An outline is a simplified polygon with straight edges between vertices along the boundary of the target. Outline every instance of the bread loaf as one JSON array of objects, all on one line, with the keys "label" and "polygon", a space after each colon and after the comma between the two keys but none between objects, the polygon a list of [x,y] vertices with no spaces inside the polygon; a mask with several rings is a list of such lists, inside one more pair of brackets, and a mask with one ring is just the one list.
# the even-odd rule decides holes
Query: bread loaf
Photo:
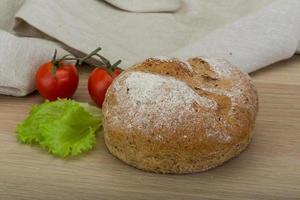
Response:
[{"label": "bread loaf", "polygon": [[183,61],[173,58],[165,58],[155,57],[135,65],[127,70],[114,80],[107,92],[103,106],[104,124],[104,135],[105,143],[110,152],[118,158],[128,164],[143,170],[160,173],[173,173],[178,174],[204,171],[219,165],[239,154],[245,149],[250,142],[258,108],[258,102],[257,93],[249,77],[225,60],[219,59],[192,58],[187,61]]}]

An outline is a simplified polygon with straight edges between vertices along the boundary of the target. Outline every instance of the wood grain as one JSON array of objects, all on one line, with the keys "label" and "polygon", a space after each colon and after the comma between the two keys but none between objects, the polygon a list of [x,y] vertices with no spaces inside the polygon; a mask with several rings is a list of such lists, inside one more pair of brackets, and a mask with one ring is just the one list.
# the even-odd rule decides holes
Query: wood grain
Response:
[{"label": "wood grain", "polygon": [[[26,117],[28,111],[32,104],[38,103],[43,100],[36,93],[24,98],[0,96],[0,200],[29,199],[81,200],[94,199],[155,199],[159,200],[164,199],[226,199],[230,200],[237,199],[283,199],[287,200],[300,199],[300,56],[294,56],[293,58],[251,74],[259,91],[260,110],[255,130],[254,138],[248,149],[238,157],[217,168],[204,173],[185,175],[161,175],[144,172],[126,165],[109,154],[103,142],[102,133],[100,132],[95,150],[76,158],[64,160],[51,156],[39,148],[17,143],[14,131],[17,123]],[[79,89],[76,94],[75,99],[79,101],[90,101],[86,89],[86,81],[88,70],[81,70],[81,80]]]}]

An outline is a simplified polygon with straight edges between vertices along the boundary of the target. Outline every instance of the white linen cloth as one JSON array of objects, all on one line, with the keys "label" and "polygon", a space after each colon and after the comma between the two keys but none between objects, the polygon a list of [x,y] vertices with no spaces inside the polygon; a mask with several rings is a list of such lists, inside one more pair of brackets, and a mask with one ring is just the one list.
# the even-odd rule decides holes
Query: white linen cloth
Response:
[{"label": "white linen cloth", "polygon": [[[89,52],[99,46],[103,48],[102,54],[114,61],[120,58],[123,60],[122,67],[126,68],[135,63],[148,57],[160,55],[173,56],[187,58],[194,56],[222,57],[228,59],[246,72],[250,72],[291,56],[296,52],[300,39],[300,0],[294,0],[198,0],[107,0],[107,2],[98,0],[54,0],[50,1],[40,0],[0,0],[0,28],[12,32],[12,26],[17,34],[21,36],[39,37],[56,42],[76,55]],[[0,68],[1,74],[10,68],[22,70],[26,78],[21,79],[25,87],[20,88],[18,84],[14,84],[0,77],[0,93],[15,95],[24,95],[34,90],[33,75],[39,63],[51,58],[55,44],[36,39],[22,38],[21,40],[30,40],[31,48],[27,48],[22,42],[17,41],[21,38],[11,35],[10,39],[16,42],[8,42],[0,31],[0,52],[6,52],[4,56],[0,55]],[[13,49],[20,49],[18,55],[22,54],[22,49],[26,49],[23,56],[17,56],[13,53]],[[5,20],[1,17],[4,3],[6,8]],[[18,83],[18,73],[12,78]],[[11,61],[12,65],[4,66]]]}]

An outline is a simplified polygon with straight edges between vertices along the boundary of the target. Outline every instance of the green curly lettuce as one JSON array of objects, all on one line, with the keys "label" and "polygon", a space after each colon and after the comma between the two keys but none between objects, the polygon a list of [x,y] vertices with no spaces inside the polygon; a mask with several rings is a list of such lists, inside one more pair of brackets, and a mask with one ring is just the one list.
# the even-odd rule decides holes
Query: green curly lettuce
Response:
[{"label": "green curly lettuce", "polygon": [[51,153],[60,157],[75,156],[92,149],[96,142],[96,135],[99,129],[102,125],[102,116],[99,108],[93,107],[86,103],[79,103],[73,100],[61,99],[51,102],[46,102],[40,105],[33,106],[28,117],[20,124],[16,127],[17,137],[20,142],[28,144],[37,144]]}]

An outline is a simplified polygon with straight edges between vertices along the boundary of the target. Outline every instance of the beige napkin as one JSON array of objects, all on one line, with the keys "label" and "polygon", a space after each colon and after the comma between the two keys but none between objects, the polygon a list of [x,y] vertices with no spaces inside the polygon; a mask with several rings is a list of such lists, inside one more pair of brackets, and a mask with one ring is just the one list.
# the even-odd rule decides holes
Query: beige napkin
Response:
[{"label": "beige napkin", "polygon": [[295,54],[300,40],[300,0],[278,0],[256,13],[242,18],[235,22],[211,33],[206,37],[189,45],[188,45],[172,54],[173,56],[187,58],[194,56],[202,55],[206,57],[219,57],[227,59],[246,72],[251,72],[258,69],[276,62],[290,57]]},{"label": "beige napkin", "polygon": [[[114,60],[121,58],[125,68],[147,57],[161,55],[166,55],[200,39],[212,31],[237,20],[242,16],[253,13],[272,2],[272,0],[235,0],[231,1],[209,0],[186,0],[182,2],[181,7],[177,12],[139,13],[127,12],[122,9],[117,8],[118,5],[123,8],[123,4],[128,3],[127,10],[131,5],[131,0],[114,0],[114,6],[103,1],[69,0],[52,1],[26,0],[20,9],[16,14],[16,22],[15,31],[19,34],[27,36],[42,37],[49,36],[61,42],[76,51],[87,53],[100,45],[103,49],[103,54]],[[146,12],[151,8],[144,8]]]},{"label": "beige napkin", "polygon": [[[51,59],[53,51],[56,47],[53,43],[43,40],[35,38],[20,38],[13,35],[4,31],[0,31],[0,42],[1,46],[0,51],[0,93],[2,94],[18,96],[23,96],[31,92],[35,89],[34,86],[34,78],[37,67],[42,63]],[[61,49],[59,54],[65,53]]]},{"label": "beige napkin", "polygon": [[55,43],[37,38],[23,38],[13,35],[12,26],[13,28],[14,18],[15,14],[22,4],[23,0],[0,0],[0,30],[0,54],[0,94],[19,96],[23,96],[34,91],[34,77],[37,67],[42,63],[51,59],[53,52],[55,48],[59,49],[59,56],[67,52],[58,47]]},{"label": "beige napkin", "polygon": [[[147,57],[161,55],[168,55],[182,57],[186,57],[202,55],[224,57],[236,64],[244,71],[250,72],[293,55],[300,40],[300,34],[299,30],[300,24],[299,0],[233,0],[229,1],[213,0],[135,0],[105,0],[108,2],[97,0],[67,0],[53,1],[25,0],[22,4],[21,0],[1,0],[7,2],[11,5],[15,2],[13,6],[6,6],[15,12],[9,15],[15,19],[14,29],[18,35],[44,38],[59,42],[62,46],[75,54],[87,53],[99,46],[103,48],[102,54],[114,61],[120,58],[124,61],[122,65],[125,68]],[[26,90],[22,89],[23,93],[12,90],[5,93],[15,95],[26,94],[34,88],[31,81],[25,86],[32,89]],[[37,66],[29,66],[24,69],[32,72],[27,73],[27,79],[33,80],[32,73]],[[13,88],[19,88],[17,84],[7,83],[5,79],[1,84],[7,89],[14,84]],[[15,55],[7,52],[7,60],[14,59]],[[9,19],[6,27],[12,27],[13,19]],[[51,55],[53,51],[46,50],[44,55]],[[41,40],[29,43],[33,45],[42,42]],[[49,48],[40,48],[40,52]],[[0,69],[7,66],[0,65]],[[0,6],[0,14],[3,7]],[[36,59],[36,63],[42,61]],[[13,43],[18,46],[19,42]],[[24,54],[28,58],[29,54]]]},{"label": "beige napkin", "polygon": [[120,9],[121,9],[132,12],[174,12],[180,9],[183,3],[179,0],[107,0],[105,1],[116,7]]}]

